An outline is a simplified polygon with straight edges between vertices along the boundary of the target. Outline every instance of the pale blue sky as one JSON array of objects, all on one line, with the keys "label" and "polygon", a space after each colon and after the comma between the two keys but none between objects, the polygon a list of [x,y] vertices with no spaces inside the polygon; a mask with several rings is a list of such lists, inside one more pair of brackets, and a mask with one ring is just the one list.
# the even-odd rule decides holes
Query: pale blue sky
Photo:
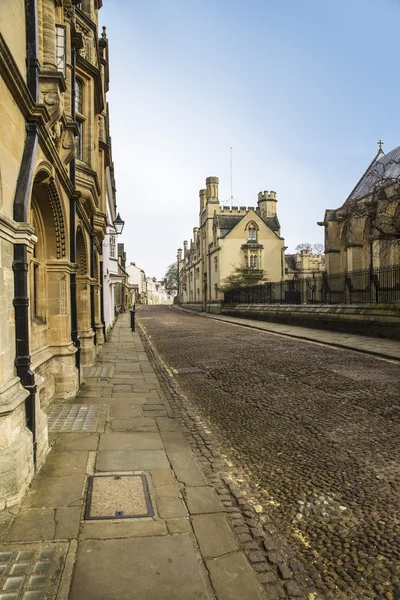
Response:
[{"label": "pale blue sky", "polygon": [[220,200],[230,199],[230,150],[233,146],[233,194],[238,205],[255,206],[259,190],[276,190],[281,231],[290,252],[301,241],[323,242],[323,229],[315,224],[322,219],[326,208],[336,208],[341,205],[377,151],[376,141],[382,138],[386,153],[400,144],[399,118],[400,94],[397,39],[400,22],[400,0],[221,0],[103,0],[99,25],[106,25],[110,48],[110,110],[118,208],[126,223],[123,235],[128,261],[136,262],[150,276],[162,277],[185,239],[191,240],[193,226],[198,225],[198,192],[210,174],[220,177]]}]

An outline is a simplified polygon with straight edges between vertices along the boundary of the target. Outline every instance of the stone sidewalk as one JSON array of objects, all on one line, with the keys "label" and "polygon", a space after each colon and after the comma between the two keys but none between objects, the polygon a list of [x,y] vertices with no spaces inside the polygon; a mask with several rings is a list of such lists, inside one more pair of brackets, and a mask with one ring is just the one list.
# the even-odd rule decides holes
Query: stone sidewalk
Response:
[{"label": "stone sidewalk", "polygon": [[318,329],[251,319],[247,319],[194,311],[179,307],[173,306],[173,310],[180,310],[191,314],[252,328],[274,334],[282,335],[310,342],[326,344],[337,347],[366,353],[389,359],[400,361],[400,341],[389,339],[365,336],[337,331]]},{"label": "stone sidewalk", "polygon": [[77,397],[68,403],[53,405],[49,417],[51,449],[44,466],[36,476],[19,511],[0,534],[0,600],[231,600],[269,600],[232,529],[223,504],[202,471],[163,394],[138,334],[130,332],[128,314],[119,318],[109,342],[101,350],[96,364],[85,372],[86,380]]}]

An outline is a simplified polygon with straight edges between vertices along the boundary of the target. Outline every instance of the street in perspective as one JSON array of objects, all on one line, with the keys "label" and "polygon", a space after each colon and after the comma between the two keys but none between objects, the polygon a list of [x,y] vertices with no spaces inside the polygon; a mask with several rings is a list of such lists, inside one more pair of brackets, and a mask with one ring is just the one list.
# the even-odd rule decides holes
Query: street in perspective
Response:
[{"label": "street in perspective", "polygon": [[0,0],[0,600],[400,600],[400,151],[398,59],[399,3],[337,0],[334,4],[304,0],[203,0],[199,2],[151,0]]}]

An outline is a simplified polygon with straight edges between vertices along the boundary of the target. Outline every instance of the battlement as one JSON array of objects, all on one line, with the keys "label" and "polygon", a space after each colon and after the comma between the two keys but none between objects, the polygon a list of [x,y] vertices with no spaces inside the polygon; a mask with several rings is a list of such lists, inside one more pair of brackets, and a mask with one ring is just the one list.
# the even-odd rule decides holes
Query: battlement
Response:
[{"label": "battlement", "polygon": [[242,215],[251,210],[256,211],[255,207],[251,207],[241,206],[240,207],[236,206],[231,207],[225,206],[221,206],[221,213],[225,213],[233,215],[238,214]]},{"label": "battlement", "polygon": [[268,200],[277,201],[276,194],[276,192],[271,190],[271,191],[258,192],[258,202]]}]

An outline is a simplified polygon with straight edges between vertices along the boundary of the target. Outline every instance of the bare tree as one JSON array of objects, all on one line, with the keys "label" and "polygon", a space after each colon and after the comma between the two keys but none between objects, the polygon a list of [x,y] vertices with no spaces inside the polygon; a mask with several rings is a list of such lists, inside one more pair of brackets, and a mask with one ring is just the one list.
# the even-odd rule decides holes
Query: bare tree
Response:
[{"label": "bare tree", "polygon": [[319,255],[324,253],[324,245],[321,243],[314,243],[312,247],[312,253],[315,254]]},{"label": "bare tree", "polygon": [[304,250],[308,250],[311,254],[320,254],[324,253],[324,245],[320,243],[316,243],[312,244],[308,242],[305,242],[298,244],[295,249],[295,251],[299,253]]},{"label": "bare tree", "polygon": [[312,251],[312,244],[308,242],[302,242],[304,243],[300,243],[295,247],[295,251],[299,253],[304,250]]}]

